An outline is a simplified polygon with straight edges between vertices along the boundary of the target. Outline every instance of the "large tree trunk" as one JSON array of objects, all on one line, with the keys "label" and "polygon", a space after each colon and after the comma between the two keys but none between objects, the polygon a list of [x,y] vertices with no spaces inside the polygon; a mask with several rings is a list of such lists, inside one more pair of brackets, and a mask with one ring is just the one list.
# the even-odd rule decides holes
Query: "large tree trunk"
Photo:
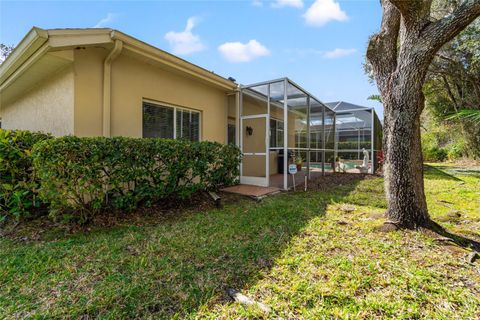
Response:
[{"label": "large tree trunk", "polygon": [[381,0],[383,15],[380,32],[371,37],[367,51],[367,58],[371,65],[373,74],[380,92],[384,106],[384,143],[385,163],[384,170],[388,207],[387,214],[388,222],[402,228],[416,228],[428,225],[430,221],[424,192],[423,175],[423,163],[420,136],[420,115],[424,107],[424,98],[422,90],[428,68],[436,52],[471,22],[480,15],[480,0],[465,0],[450,14],[433,22],[431,15],[431,0]]},{"label": "large tree trunk", "polygon": [[414,39],[404,39],[402,47],[398,53],[403,58],[398,64],[398,68],[388,76],[388,80],[378,84],[383,97],[384,107],[384,129],[385,163],[384,169],[385,181],[385,187],[388,201],[387,222],[402,228],[416,228],[426,226],[430,221],[424,192],[423,169],[423,162],[420,133],[420,116],[424,108],[425,99],[422,90],[423,85],[431,59],[424,53],[429,49],[419,46],[415,46]]},{"label": "large tree trunk", "polygon": [[[424,191],[423,176],[423,163],[420,136],[420,114],[423,107],[423,98],[416,93],[406,97],[384,102],[385,112],[385,123],[389,123],[384,132],[385,142],[385,164],[384,168],[386,193],[389,206],[387,213],[388,223],[392,223],[399,227],[406,228],[416,228],[427,225],[429,218]],[[396,89],[403,92],[402,87]]]}]

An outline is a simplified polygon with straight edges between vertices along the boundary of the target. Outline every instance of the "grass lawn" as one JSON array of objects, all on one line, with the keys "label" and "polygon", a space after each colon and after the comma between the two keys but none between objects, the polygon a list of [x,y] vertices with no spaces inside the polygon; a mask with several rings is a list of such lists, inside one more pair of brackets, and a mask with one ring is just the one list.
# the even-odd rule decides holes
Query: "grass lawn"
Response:
[{"label": "grass lawn", "polygon": [[[46,231],[41,240],[31,241],[0,239],[0,318],[174,318],[242,319],[247,318],[317,319],[322,318],[403,318],[476,319],[480,318],[480,261],[470,265],[464,258],[470,251],[444,241],[437,241],[429,234],[407,231],[384,233],[375,230],[383,221],[382,215],[386,206],[383,194],[383,181],[379,178],[371,178],[336,187],[326,192],[300,192],[276,195],[257,203],[250,200],[238,200],[218,209],[210,209],[205,212],[190,212],[174,217],[134,224],[122,224],[107,228],[93,228],[90,232],[65,235],[54,230]],[[480,171],[468,170],[451,166],[431,165],[426,167],[426,186],[429,208],[432,216],[452,233],[480,241]],[[266,316],[253,307],[246,307],[230,301],[225,293],[225,288],[234,288],[272,308],[272,312]]]}]

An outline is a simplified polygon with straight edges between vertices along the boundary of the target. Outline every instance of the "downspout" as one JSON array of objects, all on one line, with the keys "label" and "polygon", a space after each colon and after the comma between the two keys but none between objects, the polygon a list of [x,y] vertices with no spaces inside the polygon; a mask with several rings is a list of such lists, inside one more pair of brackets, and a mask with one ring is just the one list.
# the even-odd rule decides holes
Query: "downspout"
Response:
[{"label": "downspout", "polygon": [[104,62],[103,71],[103,130],[103,137],[111,137],[111,64],[113,60],[117,58],[121,51],[123,46],[123,42],[118,39],[114,41],[114,47],[106,58]]}]

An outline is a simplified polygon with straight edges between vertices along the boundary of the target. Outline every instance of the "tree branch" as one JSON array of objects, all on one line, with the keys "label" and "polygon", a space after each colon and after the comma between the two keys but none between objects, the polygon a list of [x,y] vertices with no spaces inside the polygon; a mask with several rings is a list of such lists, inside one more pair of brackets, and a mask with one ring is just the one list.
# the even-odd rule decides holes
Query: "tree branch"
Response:
[{"label": "tree branch", "polygon": [[[401,17],[400,13],[394,5],[388,0],[381,0],[383,15],[380,32],[371,37],[368,46],[366,55],[369,62],[371,64],[375,74],[383,78],[387,76],[393,72],[397,65],[397,43],[399,35],[400,23]],[[377,83],[382,80],[380,79],[376,78]]]},{"label": "tree branch", "polygon": [[451,14],[428,25],[423,31],[422,38],[429,42],[429,44],[431,51],[436,52],[446,43],[452,39],[479,16],[480,16],[480,0],[466,0]]},{"label": "tree branch", "polygon": [[447,76],[442,76],[443,83],[448,95],[452,102],[455,112],[458,112],[459,107],[456,99],[452,91],[449,83],[446,77]]},{"label": "tree branch", "polygon": [[404,21],[405,27],[409,28],[416,25],[419,20],[426,19],[430,17],[431,6],[433,0],[389,0],[400,12]]}]

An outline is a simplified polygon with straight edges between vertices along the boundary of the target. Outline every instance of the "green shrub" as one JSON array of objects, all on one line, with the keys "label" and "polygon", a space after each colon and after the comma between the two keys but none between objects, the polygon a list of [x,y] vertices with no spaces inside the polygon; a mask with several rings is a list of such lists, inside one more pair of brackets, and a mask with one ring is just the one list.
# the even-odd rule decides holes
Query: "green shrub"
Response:
[{"label": "green shrub", "polygon": [[33,167],[33,159],[31,153],[32,148],[37,142],[52,138],[47,134],[16,130],[6,130],[0,129],[0,221],[9,216],[19,219],[30,215],[34,209],[42,206],[42,202],[37,198],[37,192],[39,181],[35,174]]},{"label": "green shrub", "polygon": [[447,146],[446,148],[447,156],[448,160],[452,161],[455,160],[462,158],[465,154],[465,144],[461,142],[463,141],[458,141],[457,143],[453,143]]},{"label": "green shrub", "polygon": [[359,141],[342,141],[337,143],[338,150],[360,150],[363,148],[368,149],[366,150],[371,149],[371,142],[369,141],[360,141],[360,145],[358,142]]},{"label": "green shrub", "polygon": [[167,199],[187,199],[198,190],[214,190],[221,186],[235,183],[239,174],[240,152],[238,148],[213,142],[193,142],[163,139],[143,139],[118,137],[112,138],[82,138],[70,136],[45,141],[36,145],[34,149],[34,164],[41,181],[40,196],[50,204],[52,217],[74,218],[84,223],[100,210],[113,209],[132,210],[143,204],[147,205]]},{"label": "green shrub", "polygon": [[443,148],[439,148],[435,146],[431,147],[426,147],[422,148],[423,153],[423,157],[425,161],[431,161],[435,162],[437,161],[441,162],[446,160],[448,155],[447,151]]},{"label": "green shrub", "polygon": [[436,161],[455,160],[463,157],[467,155],[465,138],[459,132],[459,130],[454,130],[445,126],[439,125],[434,128],[426,132],[422,132],[422,147],[423,157],[425,161]]}]

